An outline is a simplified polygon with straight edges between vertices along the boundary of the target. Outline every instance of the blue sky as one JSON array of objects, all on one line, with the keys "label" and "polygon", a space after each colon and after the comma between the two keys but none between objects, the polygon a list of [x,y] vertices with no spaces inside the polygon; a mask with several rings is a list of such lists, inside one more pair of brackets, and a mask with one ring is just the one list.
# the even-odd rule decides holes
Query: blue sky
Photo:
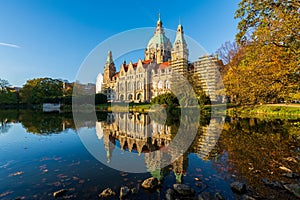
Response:
[{"label": "blue sky", "polygon": [[208,52],[213,53],[226,41],[234,40],[237,29],[237,21],[233,17],[239,1],[235,0],[228,1],[220,0],[189,0],[185,1],[179,0],[167,1],[155,0],[147,1],[135,0],[90,1],[68,0],[0,0],[0,78],[8,80],[13,86],[21,86],[29,79],[43,77],[61,78],[74,81],[79,67],[86,57],[99,43],[112,36],[121,32],[136,28],[147,27],[155,27],[159,11],[165,28],[176,30],[180,18],[186,34],[203,46]]}]

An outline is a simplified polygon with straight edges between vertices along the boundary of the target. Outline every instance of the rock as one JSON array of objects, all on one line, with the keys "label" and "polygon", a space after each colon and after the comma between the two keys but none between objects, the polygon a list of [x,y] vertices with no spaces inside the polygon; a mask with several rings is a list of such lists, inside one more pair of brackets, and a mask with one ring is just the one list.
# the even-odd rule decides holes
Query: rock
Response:
[{"label": "rock", "polygon": [[243,195],[241,199],[244,200],[254,200],[256,199],[252,197],[247,195]]},{"label": "rock", "polygon": [[193,190],[190,186],[183,184],[174,184],[173,187],[176,192],[181,195],[186,196],[191,196],[195,194],[194,188]]},{"label": "rock", "polygon": [[238,182],[234,182],[230,184],[231,189],[235,192],[238,193],[245,193],[246,191],[246,185],[244,183]]},{"label": "rock", "polygon": [[266,179],[263,179],[264,184],[267,186],[275,188],[279,188],[282,189],[283,187],[281,183],[276,181],[274,181],[270,182],[269,180],[265,178]]},{"label": "rock", "polygon": [[120,198],[122,198],[126,196],[130,193],[130,189],[126,186],[124,186],[120,188]]},{"label": "rock", "polygon": [[158,187],[159,183],[158,185],[158,179],[154,177],[150,177],[152,178],[149,178],[143,181],[142,186],[143,188],[148,189],[153,189],[157,187]]},{"label": "rock", "polygon": [[298,178],[299,176],[299,175],[293,172],[289,173],[283,173],[283,176],[290,178]]},{"label": "rock", "polygon": [[53,193],[54,198],[60,197],[64,195],[67,191],[68,190],[62,189],[60,190],[59,190]]},{"label": "rock", "polygon": [[208,192],[204,192],[198,195],[198,200],[218,200],[218,198],[214,195]]},{"label": "rock", "polygon": [[300,198],[300,185],[298,184],[287,184],[283,186],[285,189],[292,193],[297,197]]},{"label": "rock", "polygon": [[138,189],[136,188],[132,188],[131,191],[132,194],[134,194],[138,193]]},{"label": "rock", "polygon": [[166,192],[166,196],[165,194],[166,200],[174,200],[174,197],[175,193],[173,189],[169,188]]},{"label": "rock", "polygon": [[99,197],[104,197],[105,198],[110,196],[114,196],[116,193],[109,188],[106,188],[106,189],[102,191],[99,195]]},{"label": "rock", "polygon": [[217,192],[215,195],[215,197],[219,200],[224,200],[224,198],[221,194]]}]

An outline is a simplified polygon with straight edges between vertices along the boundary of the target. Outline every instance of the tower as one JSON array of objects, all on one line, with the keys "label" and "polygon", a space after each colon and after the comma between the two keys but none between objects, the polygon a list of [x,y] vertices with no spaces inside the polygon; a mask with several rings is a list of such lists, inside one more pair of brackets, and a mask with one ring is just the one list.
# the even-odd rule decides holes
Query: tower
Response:
[{"label": "tower", "polygon": [[186,75],[188,68],[188,59],[189,53],[186,42],[184,36],[183,28],[181,24],[179,24],[177,29],[176,38],[173,45],[172,54],[172,58],[171,63],[173,71],[180,74]]},{"label": "tower", "polygon": [[107,89],[109,86],[110,80],[111,82],[112,78],[116,72],[116,70],[114,62],[112,56],[112,52],[110,51],[109,50],[106,62],[104,67],[103,84],[103,89]]},{"label": "tower", "polygon": [[159,17],[156,26],[155,32],[153,37],[149,40],[147,47],[145,50],[145,60],[155,60],[157,64],[168,61],[171,59],[171,50],[172,48],[170,40],[165,35],[161,20],[159,15]]}]

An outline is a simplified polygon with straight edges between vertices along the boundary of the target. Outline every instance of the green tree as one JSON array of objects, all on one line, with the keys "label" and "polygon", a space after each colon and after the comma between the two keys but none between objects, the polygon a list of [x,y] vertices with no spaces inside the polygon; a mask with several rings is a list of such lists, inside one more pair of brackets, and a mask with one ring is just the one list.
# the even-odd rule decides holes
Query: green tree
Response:
[{"label": "green tree", "polygon": [[105,94],[99,93],[97,94],[95,94],[95,103],[96,105],[100,104],[104,104],[107,103],[107,96]]},{"label": "green tree", "polygon": [[0,91],[1,93],[6,92],[9,85],[10,85],[8,81],[4,79],[0,79]]},{"label": "green tree", "polygon": [[177,97],[172,93],[165,93],[160,95],[159,95],[154,98],[151,100],[151,104],[155,104],[166,105],[169,107],[175,107],[179,105],[179,103]]},{"label": "green tree", "polygon": [[57,99],[63,95],[63,82],[57,79],[45,78],[38,78],[36,79],[28,80],[21,90],[20,89],[20,93],[21,101],[24,103],[33,104],[37,104],[42,103],[47,99]]}]

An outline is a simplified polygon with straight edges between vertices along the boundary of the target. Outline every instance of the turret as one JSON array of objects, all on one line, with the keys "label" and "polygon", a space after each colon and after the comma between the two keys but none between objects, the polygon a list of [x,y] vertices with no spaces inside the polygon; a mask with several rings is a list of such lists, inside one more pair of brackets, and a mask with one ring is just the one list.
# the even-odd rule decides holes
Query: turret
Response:
[{"label": "turret", "polygon": [[177,30],[176,37],[173,46],[172,53],[171,66],[174,72],[181,74],[185,76],[187,75],[188,67],[188,61],[189,53],[186,42],[184,36],[183,28],[181,24],[179,24]]},{"label": "turret", "polygon": [[177,29],[176,38],[173,45],[172,54],[172,60],[174,60],[183,59],[188,60],[189,52],[187,48],[187,45],[184,37],[183,26],[180,24],[179,24]]},{"label": "turret", "polygon": [[103,82],[105,83],[109,83],[116,72],[116,70],[112,55],[112,52],[110,51],[109,50],[105,65],[104,69]]}]

